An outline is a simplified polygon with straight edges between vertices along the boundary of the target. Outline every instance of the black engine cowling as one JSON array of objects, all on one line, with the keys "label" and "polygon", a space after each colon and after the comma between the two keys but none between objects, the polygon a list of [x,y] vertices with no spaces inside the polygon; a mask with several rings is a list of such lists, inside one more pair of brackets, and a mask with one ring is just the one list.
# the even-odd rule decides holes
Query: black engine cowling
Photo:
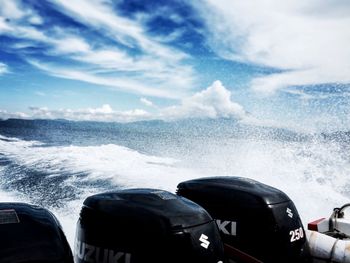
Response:
[{"label": "black engine cowling", "polygon": [[0,263],[73,263],[73,257],[68,243],[60,225],[56,218],[52,213],[45,209],[40,207],[22,203],[0,203]]},{"label": "black engine cowling", "polygon": [[100,194],[89,197],[85,200],[77,225],[75,249],[74,253],[76,262],[83,263],[111,262],[116,263],[143,263],[147,262],[158,263],[191,263],[195,262],[208,263],[217,263],[222,262],[224,255],[219,233],[214,221],[203,208],[187,199],[162,190],[148,189],[130,189]]},{"label": "black engine cowling", "polygon": [[213,218],[216,219],[222,239],[225,244],[225,252],[228,257],[235,260],[235,262],[259,262],[288,263],[305,262],[308,258],[306,240],[304,229],[296,208],[293,203],[286,194],[279,190],[251,179],[236,177],[210,177],[183,182],[178,185],[177,194],[185,197],[197,203],[206,209]]}]

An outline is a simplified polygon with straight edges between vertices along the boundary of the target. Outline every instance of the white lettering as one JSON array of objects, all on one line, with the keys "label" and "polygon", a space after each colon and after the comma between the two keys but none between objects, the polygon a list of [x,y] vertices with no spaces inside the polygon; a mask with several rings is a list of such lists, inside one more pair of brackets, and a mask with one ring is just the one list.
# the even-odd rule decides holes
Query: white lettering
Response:
[{"label": "white lettering", "polygon": [[236,222],[232,221],[222,221],[219,219],[217,219],[216,222],[218,226],[219,229],[223,234],[228,235],[236,236],[236,224],[237,226]]},{"label": "white lettering", "polygon": [[85,243],[82,242],[77,240],[76,242],[76,246],[75,250],[78,258],[82,260],[84,259],[85,249]]},{"label": "white lettering", "polygon": [[[111,250],[110,249],[109,256],[109,263],[114,263],[119,262],[119,258],[120,260],[125,254],[126,253],[120,252],[116,252],[116,254],[114,254],[115,252]],[[126,259],[125,262],[129,262],[129,260],[127,261]],[[129,255],[128,253],[127,255]]]},{"label": "white lettering", "polygon": [[289,233],[290,237],[291,235],[290,242],[294,242],[304,237],[304,233],[302,227],[299,228],[291,231]]},{"label": "white lettering", "polygon": [[207,236],[204,234],[202,234],[199,239],[199,241],[203,242],[200,244],[200,245],[205,248],[208,249],[208,248],[210,244],[210,242],[208,240],[208,236]]},{"label": "white lettering", "polygon": [[85,251],[86,249],[85,253],[84,260],[88,262],[94,262],[94,258],[93,260],[92,256],[95,251],[95,247],[87,244],[83,243],[85,247]]},{"label": "white lettering", "polygon": [[130,263],[131,261],[131,255],[132,254],[123,252],[111,250],[112,249],[98,247],[76,240],[75,245],[75,255],[78,259],[83,260],[85,261],[83,262],[96,263]]},{"label": "white lettering", "polygon": [[287,208],[286,211],[287,215],[291,218],[293,218],[293,213],[291,209],[289,208]]}]

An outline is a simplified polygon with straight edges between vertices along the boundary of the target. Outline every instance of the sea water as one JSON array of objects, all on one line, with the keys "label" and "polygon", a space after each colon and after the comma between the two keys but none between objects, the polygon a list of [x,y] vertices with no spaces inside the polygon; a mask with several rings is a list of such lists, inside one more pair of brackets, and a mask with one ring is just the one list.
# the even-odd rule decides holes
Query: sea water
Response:
[{"label": "sea water", "polygon": [[49,209],[58,217],[71,244],[74,240],[75,226],[83,200],[90,195],[115,189],[144,187],[164,189],[175,193],[177,183],[185,180],[208,176],[240,176],[254,179],[278,188],[285,192],[294,202],[305,225],[310,220],[329,216],[333,208],[349,202],[350,192],[350,136],[349,132],[319,133],[307,134],[289,130],[245,125],[229,119],[207,120],[190,120],[173,122],[151,121],[124,124],[114,123],[80,122],[40,120],[14,120],[0,121],[0,201],[19,201],[40,205]]}]

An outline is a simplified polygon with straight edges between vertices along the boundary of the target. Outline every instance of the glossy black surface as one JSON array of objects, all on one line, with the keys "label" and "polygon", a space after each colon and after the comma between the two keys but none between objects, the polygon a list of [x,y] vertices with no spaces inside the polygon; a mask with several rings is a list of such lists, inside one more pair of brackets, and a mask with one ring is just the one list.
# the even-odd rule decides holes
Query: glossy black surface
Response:
[{"label": "glossy black surface", "polygon": [[61,226],[53,214],[47,210],[40,207],[22,203],[0,203],[0,263],[17,263],[36,262],[59,263],[73,263],[73,257],[67,241],[63,233]]},{"label": "glossy black surface", "polygon": [[190,199],[205,208],[213,218],[217,220],[223,242],[240,250],[264,262],[273,263],[290,262],[288,263],[304,262],[308,260],[305,232],[296,208],[293,203],[286,194],[277,189],[254,180],[238,177],[212,177],[187,181],[179,184],[177,194]]},{"label": "glossy black surface", "polygon": [[218,200],[210,200],[211,196],[221,199],[220,201],[232,205],[237,206],[241,205],[245,207],[249,206],[254,207],[258,207],[262,205],[270,205],[289,201],[290,199],[286,194],[279,190],[268,185],[258,182],[254,180],[240,177],[208,177],[204,178],[196,179],[183,182],[178,185],[178,192],[181,196],[182,192],[199,196],[203,195],[208,199],[207,202],[211,201],[215,202]]},{"label": "glossy black surface", "polygon": [[[156,189],[130,189],[100,194],[89,197],[85,201],[78,221],[75,251],[75,260],[80,263],[91,262],[109,262],[115,258],[117,262],[128,263],[155,262],[160,263],[166,262],[173,263],[177,262],[188,263],[192,262],[216,263],[223,259],[223,248],[217,226],[208,213],[201,207],[193,202],[165,191]],[[208,244],[206,248],[202,246],[203,241]]]}]

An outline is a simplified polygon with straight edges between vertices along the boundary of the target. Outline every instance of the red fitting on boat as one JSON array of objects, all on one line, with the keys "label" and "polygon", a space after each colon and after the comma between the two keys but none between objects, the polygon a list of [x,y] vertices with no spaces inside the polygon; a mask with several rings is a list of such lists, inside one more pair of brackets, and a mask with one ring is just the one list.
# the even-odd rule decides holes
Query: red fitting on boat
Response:
[{"label": "red fitting on boat", "polygon": [[312,222],[308,223],[308,230],[310,230],[320,232],[324,232],[328,230],[328,223],[325,217],[320,219],[316,220]]}]

